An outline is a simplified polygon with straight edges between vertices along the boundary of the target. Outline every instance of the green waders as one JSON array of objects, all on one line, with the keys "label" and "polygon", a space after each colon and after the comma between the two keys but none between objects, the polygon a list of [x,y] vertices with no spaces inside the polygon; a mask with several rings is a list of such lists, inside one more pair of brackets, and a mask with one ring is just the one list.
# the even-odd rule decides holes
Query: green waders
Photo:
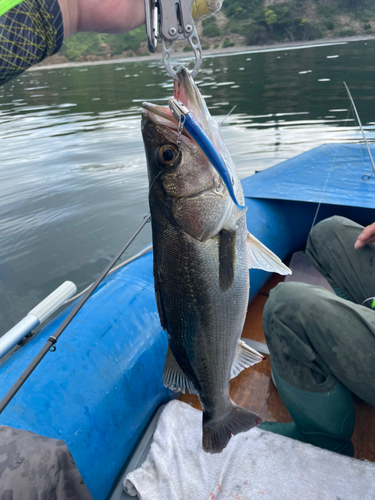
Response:
[{"label": "green waders", "polygon": [[354,408],[350,391],[375,407],[375,311],[360,305],[364,300],[375,295],[375,243],[358,250],[354,250],[354,243],[363,228],[343,217],[332,217],[316,225],[310,235],[305,252],[316,268],[327,278],[334,289],[340,288],[351,301],[340,298],[323,288],[293,282],[280,284],[271,292],[264,311],[264,329],[271,356],[271,362],[275,380],[280,396],[293,418],[292,424],[262,423],[262,428],[308,442],[317,446],[344,454],[353,455],[353,449],[350,441],[354,425]]}]

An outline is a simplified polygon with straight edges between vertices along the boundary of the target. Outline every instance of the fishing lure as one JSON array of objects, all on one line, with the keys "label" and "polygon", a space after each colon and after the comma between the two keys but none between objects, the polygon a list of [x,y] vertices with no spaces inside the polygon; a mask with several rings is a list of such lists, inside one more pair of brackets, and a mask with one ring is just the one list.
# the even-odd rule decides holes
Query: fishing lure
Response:
[{"label": "fishing lure", "polygon": [[246,207],[239,205],[234,193],[232,181],[224,161],[214,146],[210,138],[185,106],[179,101],[177,99],[171,98],[169,101],[169,107],[174,117],[178,120],[179,124],[182,123],[185,130],[196,143],[221,177],[233,201],[240,211],[246,210]]}]

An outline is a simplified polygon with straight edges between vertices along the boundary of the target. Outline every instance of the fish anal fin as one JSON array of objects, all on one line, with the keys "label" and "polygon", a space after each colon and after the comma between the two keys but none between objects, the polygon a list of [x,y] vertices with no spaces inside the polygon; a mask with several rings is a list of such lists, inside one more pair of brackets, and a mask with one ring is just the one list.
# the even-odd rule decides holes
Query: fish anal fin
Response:
[{"label": "fish anal fin", "polygon": [[275,272],[281,275],[285,275],[292,274],[292,271],[282,262],[280,258],[269,249],[255,237],[248,232],[247,237],[247,255],[249,268],[260,269],[270,272]]},{"label": "fish anal fin", "polygon": [[224,292],[228,290],[232,285],[234,281],[234,275],[236,256],[236,230],[230,230],[222,229],[219,235],[220,236],[219,251],[219,277],[220,289]]},{"label": "fish anal fin", "polygon": [[264,356],[254,349],[253,349],[241,340],[239,340],[236,355],[232,366],[230,378],[235,378],[241,371],[263,360]]},{"label": "fish anal fin", "polygon": [[163,374],[163,382],[164,386],[170,389],[175,392],[181,392],[185,394],[186,389],[190,394],[196,394],[196,391],[192,383],[186,376],[180,367],[171,349],[169,344],[166,357],[166,361]]}]

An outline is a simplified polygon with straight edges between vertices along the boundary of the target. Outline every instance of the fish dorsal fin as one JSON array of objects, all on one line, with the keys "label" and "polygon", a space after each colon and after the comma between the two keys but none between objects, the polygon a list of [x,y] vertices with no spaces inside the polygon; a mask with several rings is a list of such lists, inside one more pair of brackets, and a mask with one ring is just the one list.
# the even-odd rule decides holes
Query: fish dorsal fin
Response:
[{"label": "fish dorsal fin", "polygon": [[247,255],[249,268],[256,269],[261,269],[270,272],[275,272],[281,275],[285,275],[292,274],[292,271],[282,262],[280,258],[276,255],[256,238],[248,232],[247,235]]},{"label": "fish dorsal fin", "polygon": [[242,370],[251,366],[263,360],[264,358],[260,353],[253,349],[241,340],[239,340],[236,355],[232,366],[230,378],[235,378]]},{"label": "fish dorsal fin", "polygon": [[196,394],[196,391],[192,383],[186,376],[183,372],[178,363],[171,349],[169,343],[166,357],[166,361],[163,374],[163,382],[164,386],[170,389],[175,392],[181,392],[185,394],[185,389],[191,394]]}]

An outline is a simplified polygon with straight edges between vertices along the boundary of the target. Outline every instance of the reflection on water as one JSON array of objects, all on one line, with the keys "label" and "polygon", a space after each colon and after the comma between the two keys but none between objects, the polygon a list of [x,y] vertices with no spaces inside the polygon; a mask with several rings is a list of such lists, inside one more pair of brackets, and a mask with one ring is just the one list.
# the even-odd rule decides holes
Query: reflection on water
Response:
[{"label": "reflection on water", "polygon": [[[0,89],[0,335],[10,327],[65,279],[71,279],[81,289],[93,280],[108,261],[115,254],[148,211],[146,166],[140,130],[141,101],[166,102],[174,88],[160,61],[130,63],[28,72]],[[326,142],[346,142],[361,140],[351,115],[348,120],[349,103],[342,81],[347,81],[369,138],[373,137],[374,119],[370,101],[374,99],[373,84],[375,42],[353,42],[348,44],[311,47],[298,50],[281,50],[206,58],[197,81],[212,113],[220,123],[224,120],[222,132],[242,178]],[[129,250],[128,256],[149,243],[151,236],[148,226]],[[226,117],[234,105],[236,110]]]}]

